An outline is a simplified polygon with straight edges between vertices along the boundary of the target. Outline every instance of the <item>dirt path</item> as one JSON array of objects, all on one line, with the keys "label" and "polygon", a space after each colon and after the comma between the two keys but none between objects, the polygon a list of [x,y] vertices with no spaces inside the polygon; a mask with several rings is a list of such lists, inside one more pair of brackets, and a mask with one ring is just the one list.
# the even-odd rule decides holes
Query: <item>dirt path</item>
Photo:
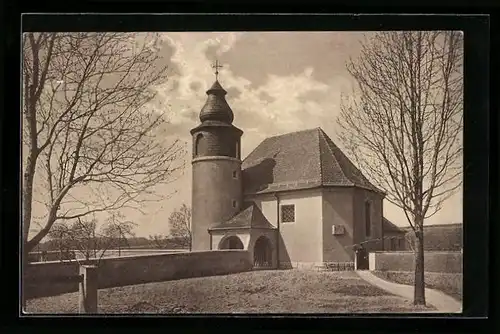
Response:
[{"label": "dirt path", "polygon": [[[396,295],[409,299],[413,299],[414,290],[413,286],[390,282],[377,277],[368,271],[355,271],[365,281],[379,288]],[[437,308],[440,313],[462,313],[462,304],[453,298],[443,293],[443,292],[428,288],[425,289],[426,302],[431,305]]]}]

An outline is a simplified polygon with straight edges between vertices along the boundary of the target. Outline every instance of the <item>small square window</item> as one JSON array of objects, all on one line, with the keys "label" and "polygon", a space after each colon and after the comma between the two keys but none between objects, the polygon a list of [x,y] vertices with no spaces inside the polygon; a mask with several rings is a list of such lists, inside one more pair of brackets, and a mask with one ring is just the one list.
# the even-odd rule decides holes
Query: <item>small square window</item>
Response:
[{"label": "small square window", "polygon": [[232,177],[235,179],[237,179],[237,171],[233,171],[232,173]]},{"label": "small square window", "polygon": [[295,206],[293,205],[282,205],[281,208],[281,221],[284,223],[288,223],[295,222]]},{"label": "small square window", "polygon": [[233,208],[236,208],[237,206],[237,201],[235,200],[233,200],[232,203]]}]

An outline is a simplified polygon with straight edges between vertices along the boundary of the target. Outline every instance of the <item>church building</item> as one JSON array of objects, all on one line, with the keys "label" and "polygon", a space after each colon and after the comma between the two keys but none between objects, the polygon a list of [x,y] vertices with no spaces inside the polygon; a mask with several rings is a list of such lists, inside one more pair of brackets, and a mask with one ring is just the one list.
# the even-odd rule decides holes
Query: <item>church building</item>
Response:
[{"label": "church building", "polygon": [[326,263],[353,262],[355,246],[362,245],[368,251],[383,250],[383,201],[385,194],[373,185],[368,180],[341,151],[320,127],[271,137],[264,140],[245,158],[241,158],[241,142],[244,131],[233,125],[234,115],[225,98],[226,92],[217,80],[206,93],[208,97],[199,115],[200,124],[191,130],[193,143],[192,176],[192,251],[231,249],[247,249],[257,267],[274,268],[281,267],[316,267]]}]

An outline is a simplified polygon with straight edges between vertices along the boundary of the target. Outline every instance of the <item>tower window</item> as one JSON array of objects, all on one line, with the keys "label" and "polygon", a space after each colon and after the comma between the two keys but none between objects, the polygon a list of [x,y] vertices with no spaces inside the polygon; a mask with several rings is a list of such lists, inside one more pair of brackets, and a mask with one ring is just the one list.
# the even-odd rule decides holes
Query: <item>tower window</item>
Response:
[{"label": "tower window", "polygon": [[232,173],[232,177],[235,179],[237,179],[237,171],[233,171]]},{"label": "tower window", "polygon": [[239,141],[236,141],[236,150],[235,154],[237,159],[241,158],[240,157],[240,145]]},{"label": "tower window", "polygon": [[281,219],[282,223],[290,223],[295,222],[295,205],[282,205],[281,208]]},{"label": "tower window", "polygon": [[235,208],[237,207],[237,201],[236,200],[232,200],[232,207]]},{"label": "tower window", "polygon": [[370,236],[371,234],[371,203],[369,202],[365,202],[365,228],[366,236]]},{"label": "tower window", "polygon": [[195,158],[200,152],[200,150],[201,142],[203,138],[203,134],[199,133],[195,138],[194,154]]}]

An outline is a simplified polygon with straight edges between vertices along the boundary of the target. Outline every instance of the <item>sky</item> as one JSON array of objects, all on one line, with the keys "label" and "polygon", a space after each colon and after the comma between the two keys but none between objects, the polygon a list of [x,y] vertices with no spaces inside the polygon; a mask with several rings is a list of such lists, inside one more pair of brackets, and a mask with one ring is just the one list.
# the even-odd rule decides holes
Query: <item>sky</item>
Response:
[{"label": "sky", "polygon": [[[179,137],[187,145],[186,167],[181,177],[177,181],[157,190],[173,195],[161,202],[152,204],[144,209],[147,213],[128,212],[126,216],[138,224],[136,231],[137,236],[148,236],[154,234],[168,234],[168,215],[183,203],[191,204],[191,137],[188,131],[199,123],[198,115],[206,99],[206,90],[213,84],[215,77],[211,66],[216,58],[223,67],[219,71],[219,81],[228,93],[226,98],[234,113],[234,125],[243,130],[242,145],[242,157],[246,156],[266,137],[309,128],[321,127],[338,145],[336,120],[340,107],[341,94],[349,94],[354,83],[345,66],[350,57],[356,58],[360,51],[360,42],[365,32],[233,32],[213,33],[176,32],[172,33],[161,33],[159,42],[154,45],[164,65],[168,65],[169,79],[157,88],[158,94],[150,108],[167,108],[166,140]],[[446,202],[439,213],[427,220],[426,224],[444,224],[462,221],[462,196],[460,191]],[[384,216],[399,226],[408,226],[404,213],[394,205],[384,201]]]}]

